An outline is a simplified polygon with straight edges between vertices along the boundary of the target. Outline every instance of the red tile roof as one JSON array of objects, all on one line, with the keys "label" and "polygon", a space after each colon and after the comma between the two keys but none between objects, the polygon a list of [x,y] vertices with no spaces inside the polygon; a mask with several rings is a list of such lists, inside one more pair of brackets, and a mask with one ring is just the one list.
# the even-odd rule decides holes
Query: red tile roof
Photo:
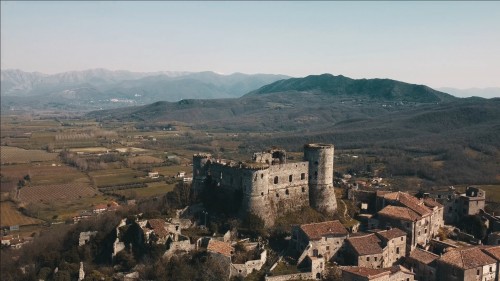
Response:
[{"label": "red tile roof", "polygon": [[347,236],[348,232],[344,226],[337,220],[333,221],[326,221],[326,222],[306,224],[300,225],[300,227],[310,240],[318,240],[326,236]]},{"label": "red tile roof", "polygon": [[383,249],[381,245],[381,240],[374,234],[367,234],[363,236],[351,237],[347,238],[347,242],[354,250],[359,256],[378,254],[383,254]]},{"label": "red tile roof", "polygon": [[479,247],[469,247],[471,248],[454,249],[442,255],[442,256],[438,261],[458,267],[464,270],[477,267],[496,263],[496,260],[482,251]]},{"label": "red tile roof", "polygon": [[416,221],[422,219],[422,217],[418,214],[409,208],[407,207],[394,206],[390,205],[384,208],[380,211],[377,213],[380,215],[407,221]]},{"label": "red tile roof", "polygon": [[390,274],[390,270],[386,269],[379,269],[369,268],[354,266],[343,266],[341,267],[342,271],[348,272],[352,274],[368,278],[368,280],[378,278],[385,275],[389,275]]},{"label": "red tile roof", "polygon": [[421,216],[426,216],[431,214],[433,212],[429,208],[425,206],[423,200],[419,200],[419,199],[405,192],[403,192],[397,191],[399,192],[394,192],[383,195],[383,196],[386,200],[395,201],[396,201],[409,208]]},{"label": "red tile roof", "polygon": [[494,258],[495,258],[500,261],[500,246],[492,246],[490,247],[486,247],[482,249],[483,251],[487,253]]},{"label": "red tile roof", "polygon": [[439,258],[439,255],[417,248],[416,248],[410,252],[409,258],[428,265],[434,261],[435,260]]},{"label": "red tile roof", "polygon": [[431,208],[436,207],[440,208],[444,206],[435,200],[436,199],[430,198],[425,198],[424,201],[424,203],[426,206]]},{"label": "red tile roof", "polygon": [[160,219],[149,219],[147,225],[148,223],[148,227],[152,229],[155,234],[161,238],[166,238],[164,237],[168,236],[169,232],[165,229],[166,223],[164,220]]},{"label": "red tile roof", "polygon": [[221,254],[228,257],[231,257],[233,251],[233,247],[229,243],[211,239],[209,242],[207,247],[207,251],[208,251]]},{"label": "red tile roof", "polygon": [[398,228],[390,228],[392,229],[377,231],[376,233],[381,236],[387,240],[390,240],[404,236],[406,236],[406,232]]}]

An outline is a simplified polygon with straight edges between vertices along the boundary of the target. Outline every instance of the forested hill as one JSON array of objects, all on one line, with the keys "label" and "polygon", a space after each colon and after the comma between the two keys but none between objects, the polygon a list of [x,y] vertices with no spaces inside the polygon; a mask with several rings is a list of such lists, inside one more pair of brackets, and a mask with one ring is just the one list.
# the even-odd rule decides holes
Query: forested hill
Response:
[{"label": "forested hill", "polygon": [[456,99],[455,97],[445,93],[437,91],[426,86],[411,84],[389,79],[352,79],[341,75],[335,76],[331,74],[323,74],[319,75],[312,75],[302,78],[293,78],[281,80],[275,82],[264,86],[252,92],[248,95],[255,95],[296,91],[301,92],[310,92],[312,91],[325,93],[336,96],[345,96],[365,98],[390,101],[398,101],[419,102],[426,103],[448,101]]}]

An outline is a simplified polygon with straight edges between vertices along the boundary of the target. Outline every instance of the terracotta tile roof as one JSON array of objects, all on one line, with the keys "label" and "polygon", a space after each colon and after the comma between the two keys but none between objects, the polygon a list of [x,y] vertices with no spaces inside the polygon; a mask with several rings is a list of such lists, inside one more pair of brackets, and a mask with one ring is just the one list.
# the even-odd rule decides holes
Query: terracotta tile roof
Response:
[{"label": "terracotta tile roof", "polygon": [[496,260],[482,251],[479,247],[469,247],[471,248],[454,249],[442,255],[442,256],[438,261],[452,265],[458,267],[462,269],[468,269],[487,265],[496,263]]},{"label": "terracotta tile roof", "polygon": [[422,217],[418,214],[409,208],[407,207],[394,206],[390,205],[384,208],[380,211],[377,213],[380,215],[390,217],[407,221],[416,221],[421,219]]},{"label": "terracotta tile roof", "polygon": [[376,254],[382,254],[383,250],[381,244],[381,240],[374,234],[367,234],[363,236],[351,237],[347,239],[348,244],[353,248],[356,253],[360,256]]},{"label": "terracotta tile roof", "polygon": [[149,219],[147,225],[148,227],[153,230],[154,233],[158,236],[162,238],[168,236],[169,232],[165,229],[166,223],[164,220],[160,219]]},{"label": "terracotta tile roof", "polygon": [[410,252],[409,258],[428,265],[434,261],[439,258],[439,255],[417,248],[416,248]]},{"label": "terracotta tile roof", "polygon": [[413,275],[415,274],[408,269],[400,265],[396,265],[391,267],[390,268],[391,275],[392,274],[399,272],[403,272],[409,274],[413,274]]},{"label": "terracotta tile roof", "polygon": [[326,222],[306,224],[300,225],[300,227],[310,240],[318,240],[326,236],[347,236],[348,232],[344,226],[337,220],[333,221],[326,221]]},{"label": "terracotta tile roof", "polygon": [[444,206],[435,200],[436,199],[430,198],[425,198],[424,201],[424,205],[428,206],[426,207],[432,207],[430,208],[436,207],[440,208]]},{"label": "terracotta tile roof", "polygon": [[368,280],[378,278],[385,275],[389,275],[390,274],[390,270],[386,269],[381,269],[369,268],[354,266],[342,266],[341,269],[343,271],[349,272],[349,273],[360,276],[368,278]]},{"label": "terracotta tile roof", "polygon": [[209,242],[207,247],[207,251],[208,251],[221,254],[228,257],[231,257],[233,251],[233,247],[229,243],[211,239]]},{"label": "terracotta tile roof", "polygon": [[486,247],[482,249],[485,252],[494,258],[497,258],[495,259],[500,260],[500,246],[493,246],[491,247]]},{"label": "terracotta tile roof", "polygon": [[99,205],[95,205],[94,210],[108,209],[106,208],[108,208],[107,204],[97,204]]},{"label": "terracotta tile roof", "polygon": [[401,203],[403,205],[411,209],[415,212],[419,214],[421,216],[425,216],[431,214],[432,212],[428,207],[424,206],[424,202],[413,196],[405,192],[393,192],[395,193],[391,193],[384,195],[384,198],[388,200],[397,201]]},{"label": "terracotta tile roof", "polygon": [[390,228],[392,229],[377,231],[376,233],[381,236],[387,240],[391,240],[402,236],[406,236],[406,232],[398,228]]}]

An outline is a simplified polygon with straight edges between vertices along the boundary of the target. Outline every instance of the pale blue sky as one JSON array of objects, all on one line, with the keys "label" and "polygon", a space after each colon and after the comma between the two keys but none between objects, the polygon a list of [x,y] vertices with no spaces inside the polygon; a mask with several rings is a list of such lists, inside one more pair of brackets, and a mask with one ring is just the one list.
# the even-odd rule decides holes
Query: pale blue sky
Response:
[{"label": "pale blue sky", "polygon": [[388,78],[437,87],[500,87],[500,2],[266,2],[5,2],[1,2],[1,67],[52,73],[101,67],[114,70],[149,71],[199,71],[210,70],[222,73],[276,73],[297,76],[325,73],[340,74],[355,78]]}]

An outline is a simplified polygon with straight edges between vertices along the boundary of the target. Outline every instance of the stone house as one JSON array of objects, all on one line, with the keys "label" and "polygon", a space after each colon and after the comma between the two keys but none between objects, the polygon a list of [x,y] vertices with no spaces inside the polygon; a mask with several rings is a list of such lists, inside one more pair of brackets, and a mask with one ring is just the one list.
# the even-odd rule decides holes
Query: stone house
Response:
[{"label": "stone house", "polygon": [[480,210],[484,210],[485,204],[485,191],[476,187],[468,187],[464,193],[457,192],[455,188],[451,187],[446,189],[434,190],[424,194],[424,197],[428,196],[434,199],[444,206],[444,219],[446,224],[453,224],[458,222],[463,216],[470,215],[474,215],[478,214]]},{"label": "stone house", "polygon": [[437,280],[462,281],[482,280],[483,281],[495,280],[497,273],[497,260],[480,249],[480,247],[471,247],[469,248],[453,249],[443,254],[437,261]]},{"label": "stone house", "polygon": [[416,273],[416,279],[420,281],[437,281],[436,276],[437,268],[436,261],[440,256],[430,252],[424,250],[419,248],[415,248],[415,249],[411,251],[409,256],[406,259],[406,263],[411,270]]},{"label": "stone house", "polygon": [[390,281],[395,280],[412,281],[416,280],[414,274],[409,270],[404,267],[400,266],[394,266],[390,268],[367,268],[356,266],[341,266],[342,274],[342,280],[347,281]]},{"label": "stone house", "polygon": [[377,200],[376,202],[377,208],[381,211],[377,212],[379,227],[397,227],[405,231],[408,235],[407,244],[408,242],[407,252],[409,252],[418,245],[425,247],[444,225],[443,215],[444,211],[443,205],[434,200],[430,199],[425,200],[419,199],[404,192],[393,192],[387,193],[377,193]]},{"label": "stone house", "polygon": [[370,268],[383,268],[392,266],[398,262],[406,254],[406,232],[396,228],[386,230],[379,230],[372,233],[360,234],[346,238],[345,256],[347,262],[358,266]]},{"label": "stone house", "polygon": [[496,276],[494,280],[498,281],[499,279],[500,281],[500,246],[494,246],[492,247],[487,247],[483,249],[483,253],[484,252],[495,259],[496,261]]},{"label": "stone house", "polygon": [[298,252],[302,253],[298,261],[299,264],[306,256],[315,257],[323,257],[325,261],[329,261],[335,257],[344,244],[344,240],[348,237],[349,234],[345,227],[337,220],[333,221],[329,221],[317,223],[305,224],[298,226],[294,226],[292,232],[292,243],[294,243]]}]

